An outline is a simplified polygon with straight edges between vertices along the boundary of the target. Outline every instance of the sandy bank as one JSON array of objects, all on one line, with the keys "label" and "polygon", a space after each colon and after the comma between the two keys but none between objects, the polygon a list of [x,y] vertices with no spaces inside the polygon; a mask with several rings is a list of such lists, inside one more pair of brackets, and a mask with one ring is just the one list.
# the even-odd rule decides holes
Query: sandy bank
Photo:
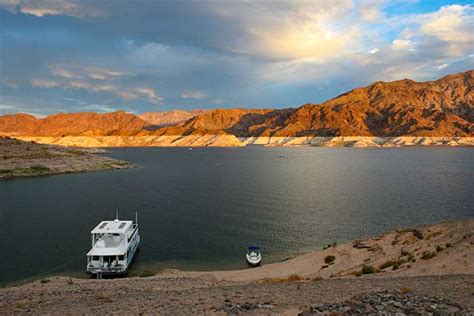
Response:
[{"label": "sandy bank", "polygon": [[329,245],[327,249],[311,252],[283,262],[274,263],[251,269],[230,271],[204,272],[169,271],[167,273],[179,276],[212,276],[219,280],[238,281],[255,281],[259,280],[278,281],[283,281],[288,278],[315,279],[339,277],[353,277],[362,274],[371,274],[378,277],[388,277],[463,274],[474,274],[474,219],[422,226],[412,229],[403,228],[386,233],[380,236],[360,239],[340,245]]}]

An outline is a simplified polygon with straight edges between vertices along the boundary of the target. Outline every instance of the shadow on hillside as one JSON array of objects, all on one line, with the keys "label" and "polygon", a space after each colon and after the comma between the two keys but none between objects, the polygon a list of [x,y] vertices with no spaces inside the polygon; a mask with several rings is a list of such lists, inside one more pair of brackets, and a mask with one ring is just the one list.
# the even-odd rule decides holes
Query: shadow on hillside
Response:
[{"label": "shadow on hillside", "polygon": [[237,123],[225,129],[226,132],[232,134],[237,137],[255,137],[260,135],[267,130],[271,130],[268,133],[272,134],[276,131],[284,127],[286,121],[290,115],[294,113],[297,109],[291,108],[283,109],[272,110],[266,113],[250,113],[242,115]]}]

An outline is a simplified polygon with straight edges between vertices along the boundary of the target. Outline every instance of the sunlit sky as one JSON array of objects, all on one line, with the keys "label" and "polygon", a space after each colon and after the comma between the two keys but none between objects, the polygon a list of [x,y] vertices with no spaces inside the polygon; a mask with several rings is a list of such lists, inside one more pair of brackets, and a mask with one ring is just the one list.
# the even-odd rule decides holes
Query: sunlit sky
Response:
[{"label": "sunlit sky", "polygon": [[0,114],[25,112],[41,116],[57,112],[90,111],[107,112],[121,109],[135,113],[178,109],[249,107],[282,108],[322,102],[348,90],[380,80],[388,81],[406,78],[422,81],[436,79],[450,73],[474,69],[474,4],[470,1],[389,1],[193,1],[148,1],[0,0],[1,55],[0,82]]}]

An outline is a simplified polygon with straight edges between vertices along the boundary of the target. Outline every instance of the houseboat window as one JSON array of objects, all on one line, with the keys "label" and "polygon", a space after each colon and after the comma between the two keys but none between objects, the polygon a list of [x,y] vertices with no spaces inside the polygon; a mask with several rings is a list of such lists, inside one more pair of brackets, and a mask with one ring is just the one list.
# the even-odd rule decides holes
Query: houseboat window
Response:
[{"label": "houseboat window", "polygon": [[124,255],[119,255],[119,260],[124,260]]},{"label": "houseboat window", "polygon": [[99,256],[92,256],[92,260],[95,261],[99,261]]}]

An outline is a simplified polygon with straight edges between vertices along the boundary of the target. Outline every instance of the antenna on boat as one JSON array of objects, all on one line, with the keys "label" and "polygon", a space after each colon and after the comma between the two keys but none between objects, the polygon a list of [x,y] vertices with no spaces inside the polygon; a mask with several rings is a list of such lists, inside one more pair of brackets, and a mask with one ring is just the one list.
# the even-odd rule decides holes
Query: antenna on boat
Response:
[{"label": "antenna on boat", "polygon": [[119,216],[119,210],[117,207],[116,212],[116,219],[118,222]]},{"label": "antenna on boat", "polygon": [[135,224],[138,225],[138,213],[136,210],[135,215]]}]

